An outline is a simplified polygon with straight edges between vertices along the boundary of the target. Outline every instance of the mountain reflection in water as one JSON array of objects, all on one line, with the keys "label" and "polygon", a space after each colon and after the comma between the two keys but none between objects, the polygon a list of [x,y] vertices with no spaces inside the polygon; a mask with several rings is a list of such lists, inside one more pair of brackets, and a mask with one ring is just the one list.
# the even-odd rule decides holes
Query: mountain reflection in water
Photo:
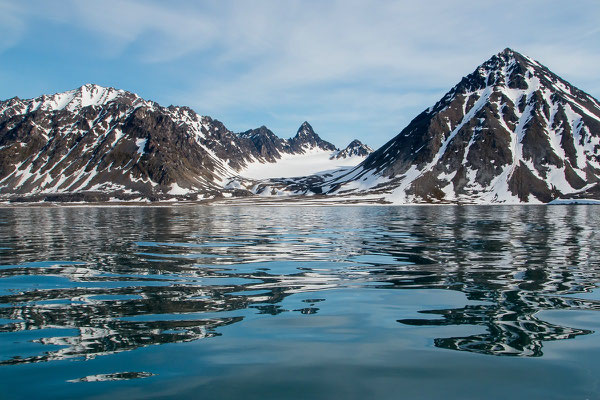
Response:
[{"label": "mountain reflection in water", "polygon": [[[600,302],[572,295],[594,290],[599,281],[600,259],[596,251],[600,222],[595,206],[451,207],[287,207],[280,208],[184,206],[180,207],[110,208],[105,207],[41,208],[0,208],[0,340],[28,341],[38,345],[20,353],[5,347],[0,354],[0,366],[75,358],[86,359],[153,345],[200,340],[220,335],[220,327],[244,322],[242,310],[277,316],[286,312],[306,314],[309,319],[327,305],[328,291],[343,288],[355,290],[444,289],[463,293],[473,303],[461,308],[421,310],[422,318],[404,318],[399,311],[398,322],[407,326],[467,325],[483,327],[486,333],[434,339],[436,347],[493,355],[542,356],[544,342],[589,334],[590,330],[551,324],[535,316],[542,310],[599,310]],[[286,309],[281,300],[302,292],[314,292],[302,308]]]}]

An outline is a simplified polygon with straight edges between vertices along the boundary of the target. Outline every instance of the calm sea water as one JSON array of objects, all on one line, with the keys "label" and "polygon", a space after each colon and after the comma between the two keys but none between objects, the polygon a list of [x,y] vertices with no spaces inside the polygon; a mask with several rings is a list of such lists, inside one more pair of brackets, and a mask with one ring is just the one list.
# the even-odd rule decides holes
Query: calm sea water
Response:
[{"label": "calm sea water", "polygon": [[600,252],[600,206],[430,207],[234,207],[185,206],[165,207],[0,208],[0,399],[58,398],[131,399],[139,398],[242,399],[493,398],[583,399],[600,397]]}]

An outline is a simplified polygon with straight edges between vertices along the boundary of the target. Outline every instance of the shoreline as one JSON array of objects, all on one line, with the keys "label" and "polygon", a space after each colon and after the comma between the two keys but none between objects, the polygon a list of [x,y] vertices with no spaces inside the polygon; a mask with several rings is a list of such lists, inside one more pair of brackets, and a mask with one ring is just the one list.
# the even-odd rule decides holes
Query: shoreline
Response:
[{"label": "shoreline", "polygon": [[56,202],[40,201],[36,202],[6,201],[0,201],[0,209],[5,208],[75,208],[98,207],[112,208],[129,207],[163,208],[178,207],[216,206],[235,207],[245,206],[258,207],[305,207],[324,206],[328,207],[351,206],[409,207],[422,206],[426,207],[433,206],[450,206],[454,207],[471,206],[546,206],[569,205],[600,205],[600,200],[590,199],[557,199],[547,203],[481,203],[449,202],[429,203],[421,202],[397,204],[387,202],[381,198],[364,199],[350,198],[334,198],[328,197],[318,198],[303,197],[270,198],[237,198],[194,200],[141,201],[111,201],[89,202]]}]

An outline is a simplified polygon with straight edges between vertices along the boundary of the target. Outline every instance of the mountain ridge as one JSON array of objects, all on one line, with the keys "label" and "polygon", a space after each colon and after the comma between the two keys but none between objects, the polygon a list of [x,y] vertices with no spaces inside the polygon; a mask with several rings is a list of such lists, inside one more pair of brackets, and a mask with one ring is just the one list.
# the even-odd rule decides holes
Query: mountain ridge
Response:
[{"label": "mountain ridge", "polygon": [[[478,203],[482,204],[545,203],[571,198],[600,200],[600,103],[590,95],[575,87],[533,59],[507,48],[493,56],[464,77],[437,102],[420,113],[397,135],[375,151],[355,140],[341,150],[317,135],[308,122],[304,122],[293,137],[284,140],[264,126],[235,134],[218,121],[200,116],[188,107],[164,107],[126,91],[88,84],[68,92],[26,100],[15,98],[0,102],[0,197],[78,193],[95,190],[127,199],[137,195],[150,200],[177,199],[204,199],[208,197],[267,195],[329,196],[335,200],[368,199],[395,204],[432,203]],[[331,160],[348,159],[362,162],[305,176],[262,179],[273,174],[255,173],[258,178],[244,178],[244,171],[255,165],[271,165],[278,171],[282,162],[314,162],[315,151]]]},{"label": "mountain ridge", "polygon": [[[123,90],[87,84],[70,91],[28,99],[13,98],[0,102],[0,197],[7,199],[80,199],[94,201],[115,197],[124,200],[140,199],[161,200],[172,198],[193,200],[227,195],[252,195],[250,191],[225,189],[226,182],[252,163],[267,163],[276,161],[276,157],[266,154],[249,138],[231,132],[219,121],[206,116],[200,116],[187,106],[171,106],[165,107]],[[310,149],[326,152],[337,150],[332,144],[321,139],[307,123],[302,125],[287,147],[287,154],[302,153]]]}]

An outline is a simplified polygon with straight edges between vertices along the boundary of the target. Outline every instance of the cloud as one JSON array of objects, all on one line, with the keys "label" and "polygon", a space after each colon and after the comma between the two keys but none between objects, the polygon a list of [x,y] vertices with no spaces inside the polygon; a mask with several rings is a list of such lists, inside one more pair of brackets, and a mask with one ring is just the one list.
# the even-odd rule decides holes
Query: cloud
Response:
[{"label": "cloud", "polygon": [[[119,26],[126,25],[124,37],[130,44],[142,40],[152,32],[160,33],[161,40],[154,40],[150,50],[139,55],[145,62],[169,62],[193,53],[203,58],[203,68],[212,78],[190,79],[188,98],[195,93],[205,99],[194,103],[211,102],[212,107],[238,106],[241,101],[251,97],[257,102],[280,102],[292,97],[289,92],[311,87],[317,91],[319,85],[367,83],[374,86],[406,88],[448,88],[494,53],[509,45],[518,50],[532,50],[532,56],[553,54],[549,64],[563,65],[566,57],[579,60],[580,67],[587,66],[586,75],[595,64],[596,58],[588,49],[574,58],[573,44],[576,38],[584,36],[597,38],[598,32],[584,23],[579,27],[576,20],[567,26],[559,24],[556,8],[549,7],[546,1],[532,1],[498,10],[496,3],[431,1],[426,3],[345,0],[324,2],[308,1],[257,1],[250,3],[219,2],[202,9],[186,7],[172,11],[163,5],[132,2],[121,8],[113,26],[98,18],[87,20],[97,31],[109,34]],[[583,75],[581,68],[561,68],[564,72]],[[103,14],[97,9],[93,15]]]},{"label": "cloud", "polygon": [[[586,91],[600,86],[595,67],[600,59],[600,33],[595,18],[600,10],[598,0],[580,0],[575,8],[557,0],[506,1],[501,5],[493,2],[432,0],[425,2],[409,2],[378,0],[256,0],[249,2],[227,0],[194,2],[123,0],[38,2],[17,6],[0,3],[0,19],[4,24],[0,47],[14,46],[25,30],[44,20],[50,20],[94,39],[85,43],[72,42],[99,59],[137,63],[138,68],[156,70],[167,88],[173,76],[180,77],[181,84],[172,84],[162,96],[174,103],[192,105],[202,113],[232,115],[244,110],[249,113],[275,112],[292,117],[298,109],[322,119],[367,118],[374,124],[403,123],[415,116],[397,117],[427,107],[464,76],[493,54],[508,46],[539,60]],[[140,81],[139,86],[154,84]]]},{"label": "cloud", "polygon": [[26,28],[19,13],[19,9],[9,2],[4,2],[0,1],[0,53],[5,50],[11,48],[19,42]]},{"label": "cloud", "polygon": [[[497,4],[460,0],[451,2],[438,0],[418,3],[413,2],[340,0],[322,1],[304,0],[236,2],[226,0],[195,3],[182,1],[166,2],[130,0],[78,1],[70,0],[58,7],[41,2],[37,8],[39,18],[43,14],[62,19],[63,23],[94,34],[111,49],[104,55],[110,57],[136,57],[144,63],[175,63],[186,56],[202,59],[203,67],[215,76],[223,70],[230,72],[218,83],[244,87],[255,81],[257,86],[269,88],[292,87],[336,81],[346,82],[360,79],[418,81],[428,87],[447,84],[449,79],[457,79],[509,43],[545,52],[570,50],[560,46],[564,37],[597,39],[599,32],[595,24],[579,24],[572,18],[566,29],[556,15],[565,7],[549,7],[558,2],[537,0],[515,3],[499,9]],[[581,1],[588,8],[600,9],[592,2]],[[572,17],[582,19],[584,8]]]}]

